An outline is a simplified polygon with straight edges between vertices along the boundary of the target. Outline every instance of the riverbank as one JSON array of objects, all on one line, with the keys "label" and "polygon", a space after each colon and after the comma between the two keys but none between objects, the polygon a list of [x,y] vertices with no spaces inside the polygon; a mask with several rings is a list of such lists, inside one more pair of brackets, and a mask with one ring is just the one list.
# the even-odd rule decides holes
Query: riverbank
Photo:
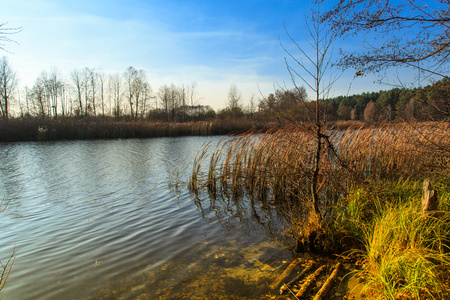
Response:
[{"label": "riverbank", "polygon": [[[447,123],[401,124],[331,132],[322,145],[318,171],[319,200],[317,209],[311,205],[311,195],[313,160],[317,152],[312,134],[297,127],[279,128],[257,138],[249,134],[223,141],[210,155],[199,154],[194,166],[189,186],[194,194],[206,189],[215,201],[226,203],[228,209],[239,212],[248,204],[252,208],[239,214],[250,214],[264,226],[281,227],[284,235],[291,240],[291,250],[299,252],[313,252],[351,259],[362,267],[356,273],[361,279],[365,294],[372,299],[422,299],[426,298],[443,299],[449,297],[450,245],[450,134]],[[437,205],[428,212],[423,213],[422,192],[425,178],[430,180],[433,192],[429,195],[437,195]]]},{"label": "riverbank", "polygon": [[[450,187],[448,183],[450,178],[434,178],[435,190],[439,195],[438,210],[425,216],[422,211],[422,181],[401,180],[397,182],[372,182],[369,187],[353,189],[348,198],[347,206],[342,213],[347,215],[345,222],[333,224],[347,227],[339,229],[347,233],[347,239],[360,239],[360,247],[350,247],[340,254],[336,252],[333,260],[316,255],[310,262],[315,263],[314,267],[308,270],[304,259],[299,265],[296,271],[277,285],[277,289],[273,289],[275,294],[283,284],[287,284],[298,274],[307,271],[301,278],[293,281],[285,290],[284,295],[275,295],[270,299],[295,299],[294,295],[307,285],[307,279],[324,264],[325,268],[302,297],[316,297],[335,269],[336,263],[340,263],[341,267],[325,298],[313,298],[317,299],[450,299],[450,224]],[[298,256],[303,257],[305,253]]]}]

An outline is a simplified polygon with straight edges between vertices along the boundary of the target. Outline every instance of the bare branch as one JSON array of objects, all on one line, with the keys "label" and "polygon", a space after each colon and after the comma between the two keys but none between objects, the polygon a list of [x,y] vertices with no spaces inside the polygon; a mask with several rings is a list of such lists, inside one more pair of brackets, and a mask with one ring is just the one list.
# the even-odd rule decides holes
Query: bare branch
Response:
[{"label": "bare branch", "polygon": [[[329,24],[335,34],[342,37],[361,36],[370,33],[369,51],[342,52],[342,59],[336,64],[344,69],[351,68],[364,72],[377,72],[382,69],[399,66],[418,67],[413,63],[422,62],[419,71],[428,73],[435,76],[446,77],[447,70],[445,68],[449,61],[450,49],[450,12],[449,1],[430,1],[412,0],[394,1],[386,0],[382,1],[372,0],[344,0],[336,1],[333,7],[319,16],[322,23]],[[315,3],[320,3],[324,0],[316,0]]]},{"label": "bare branch", "polygon": [[14,27],[16,28],[10,27],[6,27],[8,23],[1,23],[0,26],[0,49],[4,51],[9,52],[9,51],[5,49],[5,44],[11,42],[12,42],[17,44],[18,43],[7,36],[18,33],[22,31],[22,27]]}]

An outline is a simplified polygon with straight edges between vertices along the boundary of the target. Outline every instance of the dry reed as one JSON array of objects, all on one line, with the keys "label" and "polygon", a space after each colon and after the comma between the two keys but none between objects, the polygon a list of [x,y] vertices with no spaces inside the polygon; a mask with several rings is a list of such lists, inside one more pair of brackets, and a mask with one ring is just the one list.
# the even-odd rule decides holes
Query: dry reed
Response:
[{"label": "dry reed", "polygon": [[[270,129],[267,133],[247,132],[233,138],[221,140],[212,153],[209,162],[208,174],[199,177],[200,168],[194,167],[190,185],[196,187],[202,185],[193,181],[206,178],[205,186],[212,194],[235,197],[243,194],[261,206],[276,206],[287,232],[299,241],[310,238],[310,234],[323,224],[313,224],[318,221],[310,218],[312,177],[316,147],[314,132],[299,126]],[[347,193],[354,187],[368,180],[389,180],[401,178],[419,179],[431,174],[448,170],[450,159],[450,127],[446,124],[424,124],[412,126],[405,124],[392,126],[367,128],[355,127],[342,131],[326,131],[323,141],[319,175],[320,207],[321,213],[325,220],[329,220],[340,201],[346,199]],[[332,240],[329,244],[322,244],[323,248],[335,247]],[[203,163],[199,159],[196,164]]]}]

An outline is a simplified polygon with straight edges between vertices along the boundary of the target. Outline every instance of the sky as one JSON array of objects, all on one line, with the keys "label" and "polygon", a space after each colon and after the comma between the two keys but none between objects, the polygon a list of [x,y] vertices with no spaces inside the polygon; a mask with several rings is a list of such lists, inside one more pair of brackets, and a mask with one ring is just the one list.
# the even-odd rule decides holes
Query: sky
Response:
[{"label": "sky", "polygon": [[[123,72],[130,66],[145,71],[150,84],[155,93],[163,84],[190,85],[195,81],[199,104],[208,105],[217,110],[226,107],[229,87],[234,84],[241,93],[245,106],[253,95],[257,99],[274,91],[279,86],[292,88],[291,78],[285,64],[286,53],[280,43],[293,50],[293,55],[299,55],[286,35],[285,28],[301,47],[307,47],[304,18],[308,11],[308,2],[296,0],[215,0],[211,1],[193,0],[74,0],[0,0],[0,23],[8,23],[6,27],[22,27],[22,31],[10,37],[17,43],[8,43],[4,46],[8,51],[0,54],[6,56],[19,79],[20,86],[32,86],[41,72],[56,69],[67,82],[73,70],[87,67],[106,72]],[[348,71],[335,83],[330,96],[360,93],[366,91],[376,91],[389,88],[374,83],[375,77],[353,79],[355,71]],[[338,48],[357,49],[357,44],[340,41],[334,53],[338,52]],[[329,70],[334,74],[341,74],[340,70]]]}]

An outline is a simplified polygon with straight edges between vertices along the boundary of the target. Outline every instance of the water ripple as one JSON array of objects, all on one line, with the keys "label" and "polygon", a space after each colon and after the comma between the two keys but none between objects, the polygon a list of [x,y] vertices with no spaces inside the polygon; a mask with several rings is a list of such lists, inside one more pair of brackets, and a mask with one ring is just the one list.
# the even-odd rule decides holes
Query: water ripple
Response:
[{"label": "water ripple", "polygon": [[16,262],[9,280],[3,292],[7,299],[69,299],[86,298],[93,295],[104,284],[115,278],[150,270],[192,248],[206,236],[216,241],[231,235],[212,218],[204,220],[186,191],[177,194],[170,190],[169,179],[175,168],[179,169],[181,180],[186,182],[196,153],[205,142],[207,138],[163,138],[142,140],[92,141],[0,144],[0,196],[11,200],[8,209],[0,215],[0,239],[0,258],[8,257],[15,245],[18,249]]}]

